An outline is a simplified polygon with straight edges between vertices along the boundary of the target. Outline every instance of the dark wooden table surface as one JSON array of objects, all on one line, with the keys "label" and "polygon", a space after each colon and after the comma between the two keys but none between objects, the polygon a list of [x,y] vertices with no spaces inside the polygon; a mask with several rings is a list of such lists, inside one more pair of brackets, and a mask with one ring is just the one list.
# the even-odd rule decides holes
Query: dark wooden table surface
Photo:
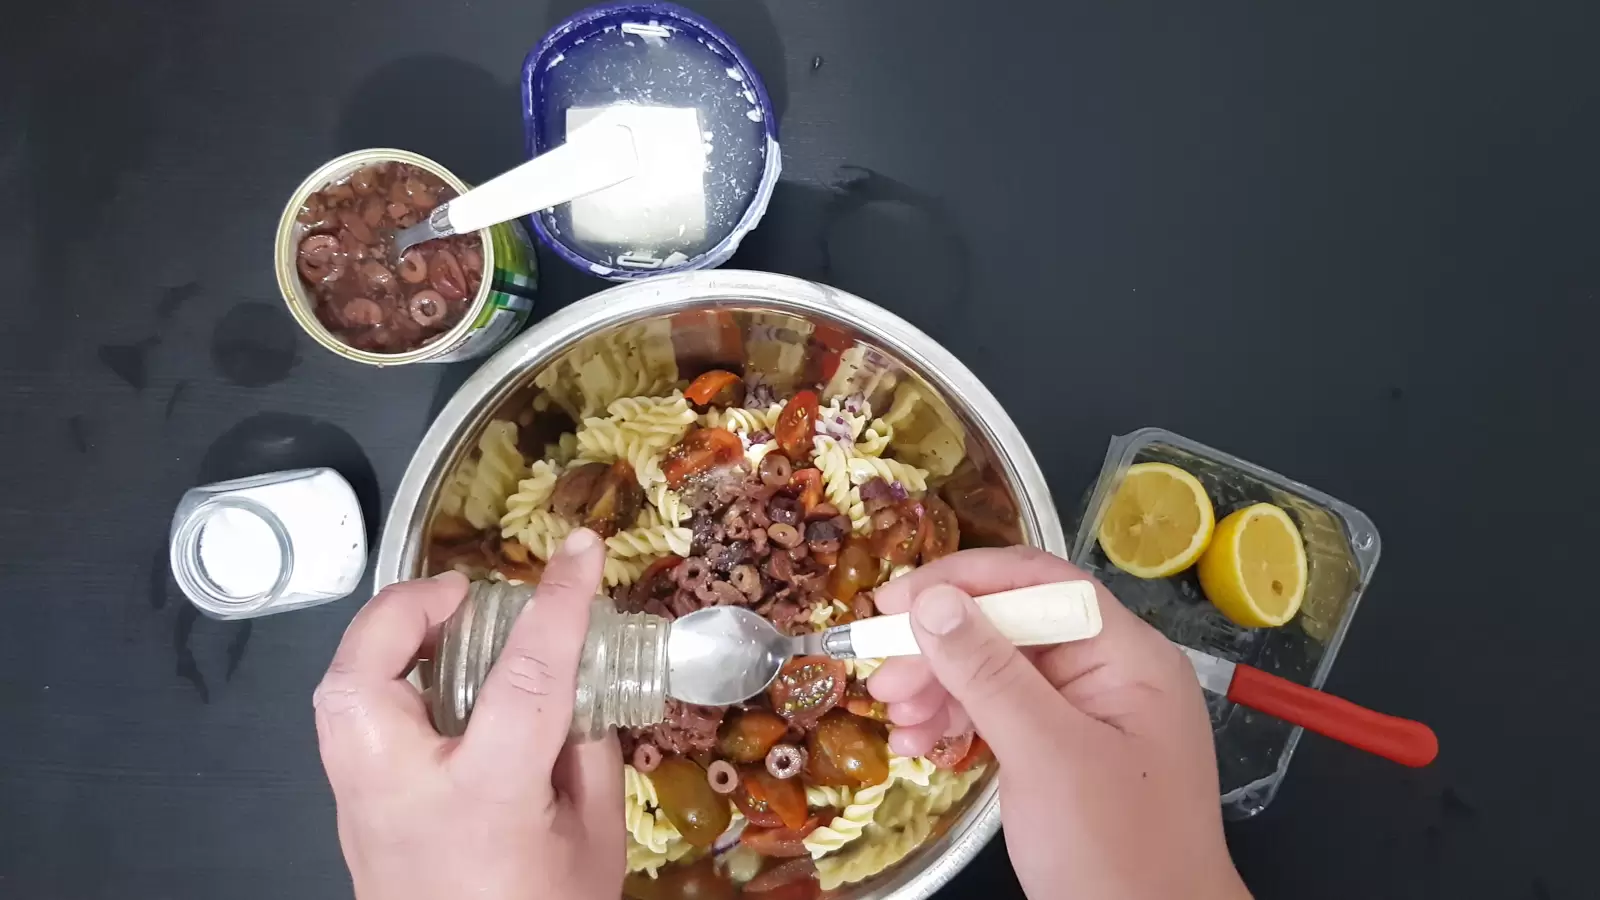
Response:
[{"label": "dark wooden table surface", "polygon": [[[1600,275],[1600,88],[1592,2],[1056,3],[883,0],[697,0],[757,62],[782,113],[785,182],[736,264],[826,280],[894,309],[946,344],[989,384],[1022,428],[1070,516],[1113,434],[1158,423],[1295,476],[1367,510],[1382,529],[1385,555],[1329,685],[1354,700],[1432,722],[1445,748],[1435,767],[1411,772],[1308,738],[1274,807],[1229,832],[1240,869],[1260,898],[1572,898],[1595,895],[1590,870],[1597,791],[1593,565],[1600,550],[1595,306]],[[374,523],[431,415],[471,366],[370,370],[319,350],[285,315],[269,264],[274,223],[289,192],[316,164],[349,149],[387,145],[421,150],[475,181],[520,161],[517,76],[524,52],[576,2],[56,1],[9,5],[0,34],[0,229],[3,480],[0,507],[0,898],[335,898],[349,895],[311,722],[310,692],[360,598],[243,625],[198,619],[165,575],[167,519],[184,488],[218,478],[302,464],[334,464],[358,485]],[[998,841],[946,894],[1020,897]],[[547,259],[543,312],[604,287]]]}]

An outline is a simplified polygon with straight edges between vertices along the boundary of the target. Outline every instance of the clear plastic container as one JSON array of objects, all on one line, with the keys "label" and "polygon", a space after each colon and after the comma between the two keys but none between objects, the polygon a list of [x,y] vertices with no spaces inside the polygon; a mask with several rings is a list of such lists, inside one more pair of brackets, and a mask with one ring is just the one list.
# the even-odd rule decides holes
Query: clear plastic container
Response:
[{"label": "clear plastic container", "polygon": [[[1370,518],[1352,506],[1281,475],[1163,429],[1147,428],[1112,439],[1100,474],[1079,521],[1069,558],[1101,579],[1123,603],[1176,642],[1319,689],[1325,681],[1380,555],[1380,537]],[[1171,578],[1146,580],[1126,574],[1108,562],[1096,539],[1103,514],[1130,465],[1149,461],[1170,463],[1193,473],[1205,487],[1219,519],[1244,506],[1263,501],[1282,507],[1296,523],[1304,539],[1308,562],[1308,584],[1300,613],[1288,625],[1274,629],[1247,629],[1231,623],[1206,600],[1192,570]],[[1272,802],[1303,730],[1208,693],[1218,758],[1221,796],[1225,817],[1238,820],[1255,815]]]}]

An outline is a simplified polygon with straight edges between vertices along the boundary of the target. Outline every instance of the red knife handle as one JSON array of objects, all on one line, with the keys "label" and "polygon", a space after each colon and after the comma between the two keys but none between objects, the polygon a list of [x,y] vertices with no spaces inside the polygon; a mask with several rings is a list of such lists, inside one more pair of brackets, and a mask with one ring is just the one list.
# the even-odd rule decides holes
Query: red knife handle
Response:
[{"label": "red knife handle", "polygon": [[1236,667],[1227,697],[1234,702],[1404,765],[1418,768],[1430,764],[1438,754],[1438,740],[1433,731],[1423,723],[1379,713],[1348,701],[1242,664]]}]

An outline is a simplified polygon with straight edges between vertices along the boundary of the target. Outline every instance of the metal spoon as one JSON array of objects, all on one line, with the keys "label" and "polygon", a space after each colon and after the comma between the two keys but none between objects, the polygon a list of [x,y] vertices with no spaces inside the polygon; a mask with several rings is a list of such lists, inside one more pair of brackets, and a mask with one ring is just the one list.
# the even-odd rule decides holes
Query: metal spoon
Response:
[{"label": "metal spoon", "polygon": [[[686,702],[701,705],[726,705],[741,702],[764,691],[776,679],[784,664],[795,655],[823,655],[838,659],[916,655],[920,653],[908,614],[875,617],[800,636],[783,635],[767,620],[749,609],[736,606],[717,606],[696,611],[673,621],[667,639],[668,674],[667,695]],[[1020,646],[1061,643],[1089,638],[1099,633],[1102,623],[1093,585],[1085,580],[1035,586],[976,598],[980,609],[1013,644]]]},{"label": "metal spoon", "polygon": [[636,175],[640,153],[648,150],[649,136],[640,136],[629,122],[626,107],[617,107],[571,133],[565,143],[478,186],[435,208],[425,220],[396,232],[390,261],[396,263],[407,250],[424,241],[465,233],[518,218],[611,187]]}]

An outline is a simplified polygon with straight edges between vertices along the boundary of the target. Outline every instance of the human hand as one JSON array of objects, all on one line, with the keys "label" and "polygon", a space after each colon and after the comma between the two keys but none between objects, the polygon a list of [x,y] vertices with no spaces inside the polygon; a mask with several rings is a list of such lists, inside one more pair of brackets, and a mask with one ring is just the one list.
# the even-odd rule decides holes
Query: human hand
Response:
[{"label": "human hand", "polygon": [[597,535],[579,528],[550,560],[535,598],[511,628],[505,646],[481,690],[466,734],[453,740],[440,736],[431,725],[422,695],[403,678],[423,644],[464,598],[468,580],[456,573],[390,586],[371,599],[352,621],[313,700],[321,755],[336,799],[338,832],[357,897],[363,900],[436,900],[450,896],[495,900],[618,898],[624,873],[622,765],[616,739],[568,745],[578,663],[588,625],[590,603],[601,581],[604,553]]},{"label": "human hand", "polygon": [[1015,547],[960,552],[915,570],[877,589],[874,599],[884,613],[910,612],[922,656],[888,660],[869,681],[870,693],[887,704],[892,722],[891,747],[903,756],[924,754],[943,736],[975,727],[1001,763],[1001,807],[1010,859],[1027,894],[1035,900],[1068,894],[1107,900],[1138,898],[1240,898],[1249,896],[1232,865],[1223,837],[1211,726],[1197,679],[1181,652],[1095,582],[1104,627],[1094,639],[1024,652],[1010,645],[981,614],[970,596],[1051,582],[1092,579],[1078,567],[1039,550]]}]

